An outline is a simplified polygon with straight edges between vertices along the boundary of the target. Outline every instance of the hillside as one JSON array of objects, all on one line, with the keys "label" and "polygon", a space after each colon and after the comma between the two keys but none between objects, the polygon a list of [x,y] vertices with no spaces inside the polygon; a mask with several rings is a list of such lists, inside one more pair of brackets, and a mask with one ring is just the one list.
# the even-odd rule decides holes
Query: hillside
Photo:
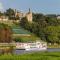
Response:
[{"label": "hillside", "polygon": [[13,32],[13,36],[12,37],[16,40],[14,41],[25,42],[29,42],[39,40],[41,39],[39,38],[30,32],[20,27],[19,25],[14,24],[12,25],[11,26]]}]

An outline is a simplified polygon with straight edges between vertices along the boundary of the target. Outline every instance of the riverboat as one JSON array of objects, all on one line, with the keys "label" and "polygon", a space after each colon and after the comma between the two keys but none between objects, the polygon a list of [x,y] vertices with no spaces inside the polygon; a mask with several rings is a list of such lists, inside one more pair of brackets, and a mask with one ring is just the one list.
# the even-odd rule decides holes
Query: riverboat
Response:
[{"label": "riverboat", "polygon": [[16,43],[16,49],[23,49],[27,51],[31,51],[32,49],[32,51],[36,50],[40,50],[38,51],[43,50],[47,50],[47,43],[43,42],[36,42],[34,43]]}]

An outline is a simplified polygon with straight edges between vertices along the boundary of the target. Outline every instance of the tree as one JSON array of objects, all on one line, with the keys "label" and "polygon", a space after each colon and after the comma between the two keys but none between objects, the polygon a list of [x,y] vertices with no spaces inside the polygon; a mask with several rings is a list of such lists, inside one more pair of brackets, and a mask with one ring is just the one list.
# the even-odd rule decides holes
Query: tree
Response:
[{"label": "tree", "polygon": [[13,9],[10,8],[6,10],[5,15],[9,17],[9,19],[14,19],[15,17],[15,13]]},{"label": "tree", "polygon": [[23,28],[27,28],[28,25],[28,21],[26,17],[23,17],[20,22],[20,24]]},{"label": "tree", "polygon": [[44,29],[45,33],[45,37],[48,42],[55,43],[59,43],[59,38],[60,34],[59,36],[60,28],[60,27],[56,26],[49,26]]},{"label": "tree", "polygon": [[47,26],[47,23],[45,19],[47,18],[42,14],[38,13],[40,14],[37,13],[35,14],[33,14],[33,21],[37,23],[39,23],[40,27],[42,28]]},{"label": "tree", "polygon": [[57,26],[58,24],[58,22],[56,18],[52,17],[46,17],[46,21],[49,26],[51,25],[52,26]]},{"label": "tree", "polygon": [[34,14],[33,12],[33,21],[37,22],[41,22],[40,21],[45,19],[45,16],[43,14],[39,13]]},{"label": "tree", "polygon": [[4,24],[0,24],[0,43],[8,43],[12,42],[12,37],[11,39],[12,31],[9,26]]}]

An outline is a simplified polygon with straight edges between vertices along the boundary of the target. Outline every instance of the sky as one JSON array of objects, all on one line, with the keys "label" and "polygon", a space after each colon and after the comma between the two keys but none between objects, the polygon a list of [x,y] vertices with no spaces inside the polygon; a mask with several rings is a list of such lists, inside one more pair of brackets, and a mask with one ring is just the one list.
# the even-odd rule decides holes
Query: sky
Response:
[{"label": "sky", "polygon": [[50,14],[60,14],[60,0],[0,0],[0,11],[4,11],[9,8],[11,8],[19,10],[25,12],[27,12],[29,8],[32,9],[30,10],[36,13]]}]

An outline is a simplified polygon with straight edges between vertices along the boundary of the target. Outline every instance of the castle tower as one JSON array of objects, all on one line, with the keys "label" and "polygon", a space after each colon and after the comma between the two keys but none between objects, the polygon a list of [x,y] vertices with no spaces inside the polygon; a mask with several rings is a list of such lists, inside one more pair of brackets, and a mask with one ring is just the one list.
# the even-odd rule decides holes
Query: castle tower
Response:
[{"label": "castle tower", "polygon": [[29,14],[31,11],[29,7],[29,9]]},{"label": "castle tower", "polygon": [[17,14],[17,10],[15,9],[14,8],[15,16],[15,18]]},{"label": "castle tower", "polygon": [[27,18],[29,22],[32,22],[32,13],[29,7],[29,10],[27,14],[26,15]]}]

